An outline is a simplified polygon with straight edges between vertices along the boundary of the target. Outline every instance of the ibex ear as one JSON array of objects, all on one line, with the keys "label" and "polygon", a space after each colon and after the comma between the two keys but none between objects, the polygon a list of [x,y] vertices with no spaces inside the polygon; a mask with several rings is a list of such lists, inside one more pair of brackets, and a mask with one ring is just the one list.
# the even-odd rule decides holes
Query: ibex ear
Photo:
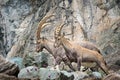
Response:
[{"label": "ibex ear", "polygon": [[45,40],[45,37],[40,38],[43,40]]},{"label": "ibex ear", "polygon": [[65,35],[65,32],[63,32],[62,37],[66,36]]},{"label": "ibex ear", "polygon": [[38,42],[35,43],[38,43],[42,41],[40,39],[36,41]]}]

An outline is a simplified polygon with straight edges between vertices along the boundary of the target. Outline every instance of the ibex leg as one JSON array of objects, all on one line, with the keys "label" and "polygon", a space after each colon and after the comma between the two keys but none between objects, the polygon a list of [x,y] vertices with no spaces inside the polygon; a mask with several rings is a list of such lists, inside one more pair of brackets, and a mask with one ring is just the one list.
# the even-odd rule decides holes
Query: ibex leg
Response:
[{"label": "ibex leg", "polygon": [[68,65],[71,70],[75,71],[75,70],[71,63],[68,59],[63,59],[63,61],[64,61],[66,65]]},{"label": "ibex leg", "polygon": [[77,60],[77,66],[79,72],[81,68],[81,66],[82,58],[80,57],[78,57]]},{"label": "ibex leg", "polygon": [[106,75],[109,74],[108,69],[105,63],[101,62],[98,63],[98,64],[103,71],[104,71]]}]

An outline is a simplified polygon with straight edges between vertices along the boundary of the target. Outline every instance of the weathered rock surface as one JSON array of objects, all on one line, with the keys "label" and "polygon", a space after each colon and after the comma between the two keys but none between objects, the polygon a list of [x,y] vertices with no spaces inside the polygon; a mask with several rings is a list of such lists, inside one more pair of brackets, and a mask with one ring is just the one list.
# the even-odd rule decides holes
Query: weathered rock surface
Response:
[{"label": "weathered rock surface", "polygon": [[74,80],[74,75],[66,71],[61,71],[60,78],[62,80],[68,80],[66,79],[70,80]]},{"label": "weathered rock surface", "polygon": [[[120,1],[118,0],[0,0],[0,55],[3,55],[5,58],[7,55],[7,59],[10,59],[14,57],[20,57],[24,59],[25,64],[26,68],[28,66],[36,65],[39,67],[43,66],[42,67],[46,66],[47,65],[52,66],[54,65],[54,61],[53,56],[45,55],[44,59],[39,54],[35,56],[36,35],[37,25],[42,18],[44,16],[45,16],[48,11],[52,9],[56,6],[55,10],[53,10],[53,14],[55,14],[55,17],[48,20],[53,24],[47,26],[42,30],[41,35],[47,37],[49,41],[50,40],[54,41],[54,30],[56,26],[59,22],[60,23],[61,19],[65,19],[66,24],[61,31],[65,33],[65,37],[70,39],[71,40],[80,42],[83,41],[89,41],[97,45],[97,46],[100,50],[104,56],[110,70],[118,72],[120,72],[119,56],[120,42]],[[33,56],[26,57],[26,55],[30,55],[29,54]],[[45,65],[40,64],[44,64],[44,60],[45,61]]]},{"label": "weathered rock surface", "polygon": [[0,73],[0,80],[41,80],[39,79],[28,79],[22,78],[18,78],[14,76],[10,76],[5,74]]},{"label": "weathered rock surface", "polygon": [[23,58],[18,57],[14,57],[8,60],[11,61],[9,62],[16,64],[19,68],[20,69],[21,69],[25,67],[23,63]]},{"label": "weathered rock surface", "polygon": [[60,72],[54,69],[46,68],[40,68],[39,71],[38,76],[39,74],[39,79],[42,80],[55,80],[59,79]]},{"label": "weathered rock surface", "polygon": [[3,73],[8,75],[17,76],[18,72],[19,74],[19,69],[17,65],[13,63],[12,63],[7,60],[2,56],[0,54],[0,73]]},{"label": "weathered rock surface", "polygon": [[113,54],[109,54],[105,57],[108,67],[110,68],[108,69],[116,72],[120,72],[119,69],[120,71],[120,67],[119,62],[118,64],[120,54],[120,50],[117,50],[119,51],[115,51],[117,52]]},{"label": "weathered rock surface", "polygon": [[38,78],[39,69],[37,67],[33,66],[31,66],[21,69],[18,75],[18,78],[24,78],[31,79]]},{"label": "weathered rock surface", "polygon": [[89,76],[88,74],[84,72],[78,72],[80,71],[76,72],[73,72],[74,78],[74,80],[81,80]]},{"label": "weathered rock surface", "polygon": [[[34,51],[34,48],[35,32],[37,28],[37,25],[40,20],[47,12],[49,10],[54,6],[56,5],[58,6],[54,13],[56,18],[52,21],[50,22],[54,23],[50,26],[48,26],[43,30],[41,35],[43,35],[50,39],[53,39],[53,32],[54,28],[59,21],[61,17],[61,13],[65,18],[67,23],[63,29],[63,32],[65,32],[66,36],[72,40],[76,40],[80,41],[84,40],[88,40],[93,43],[97,45],[103,54],[109,54],[114,53],[119,50],[119,42],[120,30],[119,26],[120,22],[120,10],[119,1],[115,0],[105,1],[107,0],[93,0],[89,1],[89,0],[84,1],[80,0],[76,0],[72,1],[66,0],[63,2],[60,0],[56,1],[54,0],[50,2],[48,1],[43,0],[40,2],[39,0],[31,1],[33,0],[28,1],[20,0],[22,1],[17,0],[17,1],[4,0],[6,1],[1,0],[1,4],[0,13],[1,17],[0,18],[1,33],[3,33],[3,36],[1,36],[1,47],[3,51],[4,46],[6,50],[1,52],[5,52],[3,53],[9,52],[14,43],[18,43],[21,46],[27,45],[29,44],[30,46],[24,48],[28,50],[28,52]],[[22,53],[18,50],[21,48],[16,49],[18,53]],[[27,43],[25,45],[26,40],[24,39],[28,39]],[[21,37],[22,34],[27,34],[29,35],[24,35]],[[23,52],[26,53],[24,50]]]},{"label": "weathered rock surface", "polygon": [[102,80],[120,80],[120,74],[114,73],[112,73],[108,75]]},{"label": "weathered rock surface", "polygon": [[97,79],[102,79],[102,74],[98,72],[92,72],[91,75],[92,76],[96,78]]},{"label": "weathered rock surface", "polygon": [[14,76],[10,76],[5,74],[0,73],[0,80],[18,80],[18,78]]}]

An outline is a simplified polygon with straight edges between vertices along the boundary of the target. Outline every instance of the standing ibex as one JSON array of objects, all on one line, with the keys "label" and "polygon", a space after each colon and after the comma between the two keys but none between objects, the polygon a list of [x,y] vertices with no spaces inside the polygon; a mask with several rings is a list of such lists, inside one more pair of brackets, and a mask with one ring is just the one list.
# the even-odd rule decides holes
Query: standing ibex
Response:
[{"label": "standing ibex", "polygon": [[36,51],[39,52],[43,50],[44,48],[51,54],[52,54],[55,59],[56,62],[55,65],[59,64],[58,65],[62,62],[60,61],[64,61],[72,70],[75,70],[72,66],[65,54],[65,51],[61,45],[59,48],[55,48],[54,46],[54,42],[51,41],[43,37],[43,38],[40,37],[40,33],[43,28],[45,27],[44,24],[45,24],[47,19],[53,16],[54,15],[49,15],[51,16],[47,16],[41,20],[38,26],[37,33],[36,31],[37,35],[36,33],[37,40]]},{"label": "standing ibex", "polygon": [[106,61],[105,63],[103,56],[97,52],[83,47],[77,44],[71,42],[67,40],[64,36],[65,35],[61,35],[61,32],[60,32],[62,28],[64,25],[64,24],[58,27],[57,28],[55,32],[55,40],[56,38],[55,42],[55,46],[58,47],[61,45],[62,45],[66,52],[65,53],[66,55],[70,61],[71,62],[77,62],[78,70],[80,70],[81,64],[83,62],[93,63],[94,62],[107,74],[108,74],[108,70],[106,65]]},{"label": "standing ibex", "polygon": [[[51,41],[43,37],[42,39],[40,36],[40,34],[41,30],[45,27],[44,23],[45,24],[47,20],[48,19],[54,15],[49,15],[51,16],[47,16],[43,18],[40,22],[38,26],[37,33],[36,31],[37,35],[36,33],[37,41],[36,50],[37,52],[41,51],[45,48],[50,54],[52,54],[55,59],[56,62],[55,65],[59,64],[58,65],[62,62],[61,61],[65,62],[65,64],[69,66],[72,70],[75,70],[71,64],[71,63],[65,54],[66,54],[64,48],[61,46],[57,48],[54,47],[54,42]],[[91,46],[90,50],[92,47],[94,49],[98,49],[96,48],[92,45],[88,44],[84,44],[83,42],[83,46],[88,46],[86,45]],[[95,50],[97,51],[99,50]]]}]

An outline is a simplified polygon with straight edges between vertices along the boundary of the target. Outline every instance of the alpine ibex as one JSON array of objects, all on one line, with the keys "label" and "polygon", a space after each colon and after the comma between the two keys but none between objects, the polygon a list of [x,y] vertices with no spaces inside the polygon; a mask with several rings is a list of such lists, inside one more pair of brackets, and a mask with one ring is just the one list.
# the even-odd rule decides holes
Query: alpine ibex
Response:
[{"label": "alpine ibex", "polygon": [[54,15],[49,15],[51,16],[47,16],[41,20],[38,26],[38,28],[36,34],[37,40],[36,51],[39,52],[43,50],[45,48],[51,55],[52,53],[52,55],[55,59],[56,62],[55,65],[59,65],[63,60],[72,70],[75,70],[72,66],[65,54],[65,51],[61,45],[59,48],[55,48],[54,46],[54,42],[51,41],[43,37],[43,38],[40,37],[40,33],[43,28],[45,27],[44,24],[45,24],[47,19],[53,16]]},{"label": "alpine ibex", "polygon": [[58,27],[57,28],[55,32],[55,40],[56,38],[55,42],[55,46],[58,47],[61,45],[62,45],[66,52],[65,53],[68,58],[70,61],[71,62],[77,62],[78,70],[80,70],[81,64],[81,63],[86,62],[91,63],[95,62],[107,75],[108,73],[108,69],[106,65],[106,61],[105,63],[103,56],[96,51],[91,50],[83,47],[77,44],[71,42],[67,40],[64,36],[65,35],[61,35],[61,32],[60,32],[62,28],[64,25],[64,24]]},{"label": "alpine ibex", "polygon": [[[41,51],[45,48],[50,54],[52,54],[55,59],[56,62],[55,65],[59,65],[62,61],[66,63],[65,64],[69,66],[72,70],[75,70],[71,64],[71,63],[65,54],[65,51],[63,47],[61,46],[57,48],[54,47],[54,42],[51,41],[43,37],[42,39],[40,36],[40,34],[41,30],[45,27],[44,23],[45,24],[47,20],[48,19],[54,15],[49,15],[51,16],[47,16],[42,19],[39,24],[38,27],[36,34],[37,40],[36,50],[37,52]],[[83,43],[83,47],[90,46],[91,46],[93,47],[89,49],[93,49],[92,48],[97,51],[100,51],[95,49],[97,49],[98,48],[94,48],[96,47],[90,44]]]}]

